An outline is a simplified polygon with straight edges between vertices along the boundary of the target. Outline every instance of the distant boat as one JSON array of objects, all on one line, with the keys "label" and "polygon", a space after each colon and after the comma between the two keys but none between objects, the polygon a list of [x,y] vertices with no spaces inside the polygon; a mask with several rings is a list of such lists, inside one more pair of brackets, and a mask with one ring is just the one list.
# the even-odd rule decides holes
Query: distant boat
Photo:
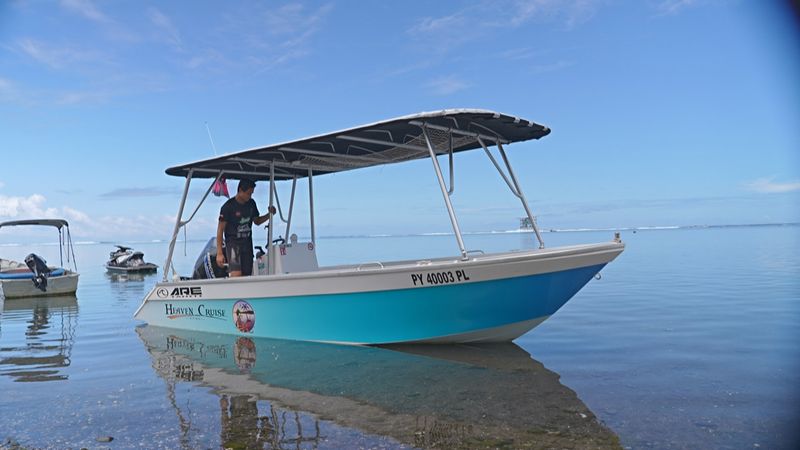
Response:
[{"label": "distant boat", "polygon": [[153,272],[157,271],[158,266],[156,264],[145,262],[143,252],[139,251],[135,251],[131,248],[126,246],[116,245],[117,250],[110,252],[109,260],[106,264],[107,271],[111,273],[140,273]]},{"label": "distant boat", "polygon": [[[549,135],[550,128],[521,118],[486,110],[454,109],[409,115],[336,132],[236,152],[168,168],[165,173],[186,179],[161,281],[146,295],[134,318],[159,326],[236,335],[348,344],[509,342],[548,319],[625,248],[619,237],[600,243],[546,248],[503,146]],[[422,257],[399,261],[365,261],[360,264],[319,267],[316,252],[313,178],[322,175],[426,158],[432,163],[459,250],[457,255],[439,258]],[[277,206],[278,213],[268,224],[264,275],[231,278],[187,279],[170,270],[179,229],[192,219],[200,206],[185,220],[183,214],[192,179],[208,178],[211,182],[201,205],[217,180],[223,177],[268,181],[269,207]],[[490,254],[466,248],[450,196],[455,190],[454,154],[471,150],[483,150],[514,196],[519,199],[539,243],[539,248]],[[284,236],[290,236],[296,181],[304,179],[308,182],[310,242],[273,240],[280,222]],[[287,215],[278,198],[277,182],[292,183]],[[439,157],[449,160],[449,184],[440,169]],[[494,146],[502,159],[496,158],[489,148]],[[369,191],[375,187],[365,183],[360,189]],[[348,201],[358,199],[358,189]]]},{"label": "distant boat", "polygon": [[[15,226],[52,226],[57,228],[59,236],[59,249],[60,263],[58,267],[47,265],[46,261],[38,255],[32,253],[27,256],[24,264],[19,262],[0,258],[0,290],[6,299],[57,295],[74,294],[77,289],[79,275],[75,264],[74,251],[67,221],[60,219],[36,219],[11,221],[0,223],[0,228]],[[71,269],[63,267],[65,257],[67,262],[71,264]]]},{"label": "distant boat", "polygon": [[[519,229],[522,230],[533,230],[533,223],[529,217],[522,217],[521,219],[520,217],[520,222]],[[535,221],[535,217],[534,215],[534,219]]]}]

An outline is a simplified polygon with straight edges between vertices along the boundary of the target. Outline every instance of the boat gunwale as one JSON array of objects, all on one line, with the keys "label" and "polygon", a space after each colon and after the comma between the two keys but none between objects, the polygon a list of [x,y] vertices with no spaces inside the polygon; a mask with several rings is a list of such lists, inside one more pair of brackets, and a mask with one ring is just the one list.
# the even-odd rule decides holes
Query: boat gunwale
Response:
[{"label": "boat gunwale", "polygon": [[494,253],[481,255],[462,260],[454,256],[431,259],[419,259],[385,262],[383,267],[375,266],[359,269],[364,264],[376,264],[372,262],[358,264],[323,267],[315,271],[265,275],[255,275],[231,278],[205,279],[194,279],[159,281],[154,285],[153,290],[164,286],[230,284],[258,283],[321,278],[401,273],[411,269],[440,270],[448,268],[469,267],[500,264],[505,263],[514,263],[570,257],[587,256],[606,253],[621,253],[624,249],[625,243],[611,241],[604,243],[583,244],[550,248]]}]

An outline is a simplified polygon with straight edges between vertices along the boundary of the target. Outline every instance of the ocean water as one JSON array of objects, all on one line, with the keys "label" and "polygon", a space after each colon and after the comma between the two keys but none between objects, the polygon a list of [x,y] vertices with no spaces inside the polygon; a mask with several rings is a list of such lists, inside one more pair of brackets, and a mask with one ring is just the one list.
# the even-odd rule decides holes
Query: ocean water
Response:
[{"label": "ocean water", "polygon": [[[131,318],[142,298],[162,274],[123,278],[106,274],[103,267],[111,245],[86,242],[74,248],[81,277],[77,296],[31,300],[5,300],[0,313],[0,448],[426,448],[744,448],[792,449],[800,447],[800,227],[794,226],[741,227],[622,231],[627,250],[552,317],[512,344],[492,346],[413,346],[382,348],[353,347],[210,335],[143,326]],[[457,253],[453,236],[319,238],[318,255],[322,264],[443,256]],[[530,232],[466,235],[467,247],[487,252],[536,247]],[[611,240],[610,232],[545,233],[547,246]],[[0,246],[0,256],[19,260],[32,251],[58,262],[57,246]],[[176,267],[187,274],[204,242],[190,242],[176,245]],[[136,243],[147,259],[163,266],[165,243]]]}]

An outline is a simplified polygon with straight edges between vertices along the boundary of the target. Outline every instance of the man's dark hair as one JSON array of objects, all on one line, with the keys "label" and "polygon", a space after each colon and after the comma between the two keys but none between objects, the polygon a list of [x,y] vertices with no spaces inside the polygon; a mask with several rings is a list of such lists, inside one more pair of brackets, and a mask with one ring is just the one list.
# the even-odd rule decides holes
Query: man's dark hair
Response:
[{"label": "man's dark hair", "polygon": [[237,189],[239,191],[246,191],[252,188],[256,185],[255,181],[248,179],[241,179],[239,182]]}]

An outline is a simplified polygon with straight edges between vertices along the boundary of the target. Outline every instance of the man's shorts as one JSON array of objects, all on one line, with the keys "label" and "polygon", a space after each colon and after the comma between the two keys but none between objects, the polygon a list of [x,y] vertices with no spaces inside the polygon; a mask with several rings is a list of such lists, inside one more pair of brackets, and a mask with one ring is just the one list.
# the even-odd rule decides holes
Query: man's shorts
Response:
[{"label": "man's shorts", "polygon": [[252,275],[253,263],[253,247],[251,241],[241,242],[232,241],[234,242],[226,243],[225,251],[227,259],[229,272],[236,271],[241,271],[243,276],[247,276]]}]

